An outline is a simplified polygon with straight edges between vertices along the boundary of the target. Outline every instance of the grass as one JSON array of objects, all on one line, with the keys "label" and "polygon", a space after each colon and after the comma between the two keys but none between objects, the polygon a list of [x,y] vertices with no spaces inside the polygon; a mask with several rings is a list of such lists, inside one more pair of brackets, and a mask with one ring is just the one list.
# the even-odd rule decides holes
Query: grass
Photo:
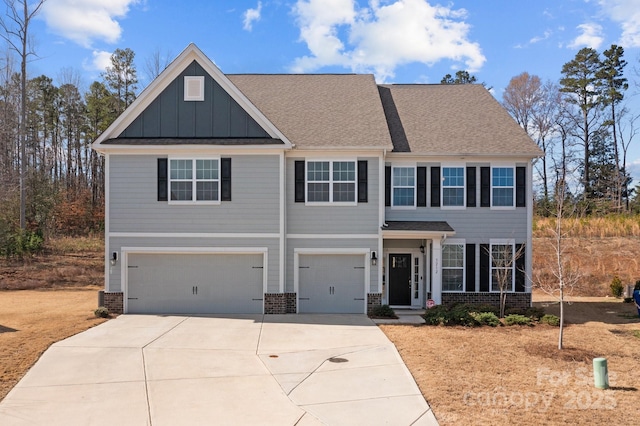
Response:
[{"label": "grass", "polygon": [[0,291],[0,401],[6,395],[40,356],[51,344],[105,321],[94,316],[93,311],[97,304],[97,292],[100,287],[90,286],[73,288],[9,291]]},{"label": "grass", "polygon": [[[578,298],[577,302],[566,306],[566,315],[571,324],[566,326],[563,351],[557,349],[558,328],[540,324],[533,327],[484,327],[478,328],[398,325],[380,325],[381,328],[396,346],[441,425],[471,424],[476,425],[504,425],[535,424],[553,425],[574,424],[633,424],[637,416],[637,403],[640,393],[636,374],[637,362],[640,357],[640,332],[637,328],[640,321],[638,317],[623,319],[619,314],[631,314],[634,309],[628,304],[605,298]],[[610,389],[605,391],[594,388],[592,359],[605,356],[608,361]],[[557,314],[558,306],[536,294],[536,306],[543,307],[551,314]]]},{"label": "grass", "polygon": [[[601,217],[567,218],[563,219],[563,228],[568,237],[587,238],[633,237],[640,237],[640,215],[609,215]],[[535,217],[533,224],[533,228],[534,236],[539,238],[550,237],[554,235],[556,221],[555,218]]]}]

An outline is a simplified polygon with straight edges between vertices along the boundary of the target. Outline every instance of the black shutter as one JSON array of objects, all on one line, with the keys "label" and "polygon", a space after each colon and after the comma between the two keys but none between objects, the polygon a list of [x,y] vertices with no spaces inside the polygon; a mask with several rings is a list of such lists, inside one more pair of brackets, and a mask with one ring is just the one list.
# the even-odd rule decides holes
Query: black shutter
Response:
[{"label": "black shutter", "polygon": [[231,158],[221,158],[221,198],[220,196],[221,201],[231,201]]},{"label": "black shutter", "polygon": [[391,167],[386,165],[385,170],[385,206],[391,206]]},{"label": "black shutter", "polygon": [[295,202],[305,202],[305,161],[295,161]]},{"label": "black shutter", "polygon": [[417,167],[417,207],[426,207],[427,203],[426,204],[427,192],[427,167]]},{"label": "black shutter", "polygon": [[515,292],[525,292],[525,259],[526,251],[523,244],[518,244],[515,246],[516,254],[520,256],[515,260],[515,268],[516,266],[515,275]]},{"label": "black shutter", "polygon": [[168,201],[168,158],[157,158],[157,201]]},{"label": "black shutter", "polygon": [[491,270],[489,250],[490,248],[488,244],[480,244],[480,257],[479,255],[480,263],[480,292],[488,292],[490,288],[490,276]]},{"label": "black shutter", "polygon": [[465,289],[466,292],[475,292],[475,250],[476,244],[466,244],[465,251]]},{"label": "black shutter", "polygon": [[440,186],[441,180],[440,171],[440,167],[431,167],[431,207],[440,207]]},{"label": "black shutter", "polygon": [[364,203],[368,202],[368,162],[365,160],[359,160],[357,164],[358,166],[358,203]]},{"label": "black shutter", "polygon": [[490,167],[481,167],[481,194],[480,207],[491,207],[491,174]]},{"label": "black shutter", "polygon": [[526,167],[516,167],[516,207],[526,207]]},{"label": "black shutter", "polygon": [[466,187],[467,195],[467,207],[476,207],[476,167],[466,167],[466,181],[467,189]]}]

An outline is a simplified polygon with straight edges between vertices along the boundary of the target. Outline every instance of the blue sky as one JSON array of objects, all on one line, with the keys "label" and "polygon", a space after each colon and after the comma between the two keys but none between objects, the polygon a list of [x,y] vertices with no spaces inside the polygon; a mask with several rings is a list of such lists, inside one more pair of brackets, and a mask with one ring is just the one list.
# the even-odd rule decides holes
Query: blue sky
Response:
[{"label": "blue sky", "polygon": [[[193,41],[226,73],[278,73],[301,72],[332,73],[357,72],[373,73],[380,83],[438,83],[445,74],[466,68],[493,89],[494,96],[499,100],[510,79],[524,71],[555,81],[559,79],[562,65],[572,59],[580,48],[587,46],[602,52],[613,43],[623,45],[628,63],[626,74],[631,86],[627,94],[636,113],[640,113],[640,101],[634,98],[640,78],[632,69],[640,67],[640,0],[547,0],[525,1],[503,0],[452,0],[439,3],[433,0],[240,0],[178,1],[174,0],[47,0],[32,29],[35,50],[40,58],[30,63],[29,75],[45,74],[55,78],[64,74],[63,69],[74,71],[86,87],[99,77],[113,49],[129,47],[135,52],[141,88],[148,83],[144,65],[156,51],[171,59]],[[640,180],[640,140],[639,136],[630,153],[633,177]]]}]

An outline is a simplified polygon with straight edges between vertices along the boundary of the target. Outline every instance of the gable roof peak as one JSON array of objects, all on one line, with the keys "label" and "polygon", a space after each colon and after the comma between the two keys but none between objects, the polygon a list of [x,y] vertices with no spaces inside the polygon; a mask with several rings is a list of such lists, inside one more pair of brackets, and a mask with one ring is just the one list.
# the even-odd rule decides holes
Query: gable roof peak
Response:
[{"label": "gable roof peak", "polygon": [[168,86],[183,72],[185,68],[195,61],[257,122],[272,138],[282,140],[285,149],[292,149],[292,144],[280,131],[231,81],[217,66],[214,62],[210,59],[192,42],[144,89],[137,98],[93,143],[93,148],[100,152],[104,152],[106,147],[102,142],[119,136],[162,92]]}]

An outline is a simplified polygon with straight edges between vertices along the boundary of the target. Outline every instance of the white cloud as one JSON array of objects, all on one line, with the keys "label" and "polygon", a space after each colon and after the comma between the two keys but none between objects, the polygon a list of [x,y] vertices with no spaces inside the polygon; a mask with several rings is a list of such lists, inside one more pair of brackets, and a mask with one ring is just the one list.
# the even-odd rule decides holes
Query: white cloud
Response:
[{"label": "white cloud", "polygon": [[117,42],[121,35],[122,29],[116,19],[125,17],[129,10],[130,6],[140,2],[142,0],[47,0],[42,7],[42,15],[47,25],[52,31],[85,47],[90,48],[93,40],[99,40],[111,43]]},{"label": "white cloud", "polygon": [[257,8],[253,9],[247,9],[244,14],[243,29],[247,31],[251,31],[252,29],[253,22],[260,20],[261,16],[262,3],[259,1],[257,5]]},{"label": "white cloud", "polygon": [[599,0],[599,3],[604,13],[612,20],[620,24],[622,31],[619,44],[626,48],[635,47],[640,47],[640,8],[637,0]]},{"label": "white cloud", "polygon": [[570,43],[568,45],[569,48],[576,49],[582,47],[589,47],[597,50],[600,46],[604,40],[602,33],[602,26],[598,24],[594,23],[585,23],[577,26],[577,29],[583,32]]},{"label": "white cloud", "polygon": [[529,42],[530,44],[534,44],[547,39],[552,35],[552,31],[550,30],[545,30],[542,36],[536,36],[530,39]]},{"label": "white cloud", "polygon": [[393,77],[398,66],[414,62],[430,65],[445,59],[459,63],[458,68],[463,67],[472,72],[481,68],[486,59],[482,53],[479,44],[468,40],[470,25],[463,21],[467,16],[465,9],[454,10],[448,7],[432,6],[425,0],[398,0],[381,5],[379,0],[370,0],[368,6],[358,9],[355,0],[298,0],[293,10],[300,28],[300,37],[310,50],[311,55],[295,59],[293,72],[309,72],[325,66],[342,66],[357,72],[373,72],[380,82]]},{"label": "white cloud", "polygon": [[91,65],[92,69],[100,71],[105,71],[107,67],[111,66],[111,57],[112,53],[105,51],[95,51],[95,49],[92,53],[92,58]]}]

